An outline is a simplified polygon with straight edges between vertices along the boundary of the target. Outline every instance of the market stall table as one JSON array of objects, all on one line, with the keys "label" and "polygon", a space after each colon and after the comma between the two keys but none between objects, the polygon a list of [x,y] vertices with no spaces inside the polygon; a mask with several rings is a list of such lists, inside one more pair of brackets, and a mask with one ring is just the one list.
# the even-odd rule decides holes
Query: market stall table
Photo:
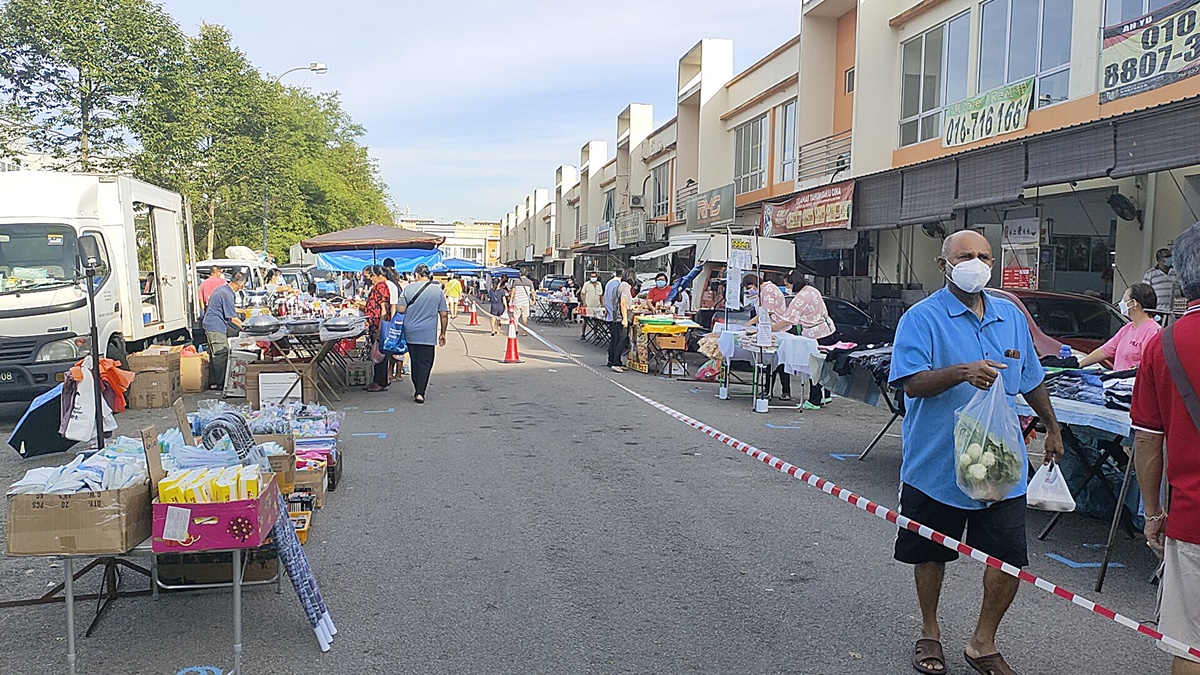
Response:
[{"label": "market stall table", "polygon": [[[818,374],[815,380],[836,395],[874,407],[885,407],[892,415],[858,457],[863,461],[882,439],[895,422],[903,416],[903,393],[887,384],[886,369],[890,367],[891,345],[844,352],[833,351],[812,356],[812,371]],[[839,365],[838,359],[844,359],[843,365]]]},{"label": "market stall table", "polygon": [[533,318],[536,323],[554,325],[564,325],[569,317],[569,303],[564,300],[548,296],[539,295],[536,299],[533,311]]},{"label": "market stall table", "polygon": [[630,331],[630,351],[628,364],[630,368],[642,372],[652,372],[674,375],[676,365],[682,371],[682,375],[687,376],[687,368],[680,355],[687,351],[687,335],[690,330],[703,328],[691,319],[664,315],[652,316],[643,315],[635,317],[635,321]]},{"label": "market stall table", "polygon": [[581,336],[583,341],[602,347],[606,347],[611,337],[611,327],[608,321],[604,318],[590,314],[583,314],[584,325]]},{"label": "market stall table", "polygon": [[[293,332],[283,329],[268,336],[251,336],[270,342],[277,354],[298,379],[282,397],[287,398],[307,378],[311,379],[318,397],[324,400],[327,405],[332,405],[333,400],[341,400],[334,387],[324,375],[323,370],[335,370],[339,365],[345,373],[346,360],[336,351],[337,344],[346,339],[355,339],[366,330],[360,325],[353,330],[331,333],[322,328],[319,332]],[[330,366],[331,361],[338,366]]]},{"label": "market stall table", "polygon": [[[818,344],[816,340],[795,334],[779,332],[773,333],[774,348],[761,348],[743,345],[742,338],[746,335],[741,326],[726,326],[718,335],[718,347],[726,365],[722,369],[722,398],[728,397],[729,365],[732,361],[749,361],[754,367],[752,382],[752,396],[756,399],[768,397],[759,395],[765,392],[770,373],[780,366],[790,375],[808,377],[811,371],[811,357],[818,352]],[[747,336],[749,340],[755,339]]]},{"label": "market stall table", "polygon": [[[1092,480],[1098,477],[1103,478],[1103,467],[1110,458],[1119,468],[1124,464],[1122,483],[1117,497],[1106,543],[1104,557],[1099,570],[1095,590],[1100,593],[1105,578],[1126,498],[1133,478],[1134,464],[1129,454],[1121,447],[1127,445],[1132,437],[1130,415],[1128,411],[1113,409],[1090,403],[1051,396],[1050,400],[1060,425],[1088,427],[1112,435],[1115,441],[1105,444],[1097,460],[1088,466],[1085,480],[1072,496],[1078,496]],[[1023,431],[1027,437],[1038,422],[1037,415],[1021,395],[1015,399],[1018,415],[1028,416],[1032,419]],[[1064,514],[1057,512],[1037,538],[1045,539]]]}]

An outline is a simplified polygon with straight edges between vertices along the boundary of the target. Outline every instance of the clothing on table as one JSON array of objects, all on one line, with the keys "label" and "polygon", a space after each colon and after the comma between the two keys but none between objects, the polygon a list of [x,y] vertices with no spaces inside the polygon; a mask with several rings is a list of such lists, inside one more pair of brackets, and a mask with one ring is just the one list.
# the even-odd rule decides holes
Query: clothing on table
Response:
[{"label": "clothing on table", "polygon": [[210,374],[211,384],[220,389],[224,389],[225,379],[229,356],[228,337],[225,330],[211,331],[206,329],[206,335],[210,357]]},{"label": "clothing on table", "polygon": [[1165,273],[1156,266],[1147,271],[1144,275],[1142,281],[1152,287],[1156,295],[1157,307],[1148,309],[1156,309],[1160,311],[1171,311],[1174,299],[1183,297],[1175,270]]},{"label": "clothing on table", "polygon": [[628,327],[623,325],[621,320],[609,322],[610,330],[610,336],[608,348],[608,366],[624,366],[622,359],[628,347]]},{"label": "clothing on table", "polygon": [[580,301],[583,306],[589,309],[600,307],[603,303],[604,299],[604,286],[598,281],[589,281],[584,282],[579,292]]},{"label": "clothing on table", "polygon": [[389,295],[390,291],[386,283],[380,282],[373,285],[368,294],[364,312],[371,330],[374,335],[378,336],[384,312],[385,305],[390,303]]},{"label": "clothing on table", "polygon": [[1101,347],[1104,354],[1113,361],[1115,370],[1125,370],[1138,367],[1140,363],[1143,349],[1145,345],[1151,337],[1159,332],[1161,328],[1155,320],[1151,319],[1143,322],[1140,326],[1130,322],[1121,327],[1116,334]]},{"label": "clothing on table", "polygon": [[527,278],[518,278],[513,282],[512,293],[512,302],[514,306],[528,308],[532,306],[535,295],[535,291],[532,282]]},{"label": "clothing on table", "polygon": [[[1171,511],[1174,515],[1166,520],[1166,537],[1194,544],[1200,544],[1200,454],[1200,435],[1189,414],[1168,368],[1163,350],[1162,337],[1160,333],[1151,338],[1144,349],[1134,388],[1130,415],[1133,428],[1143,432],[1165,435],[1167,478],[1171,491]],[[1186,313],[1174,322],[1172,330],[1176,351],[1186,374],[1195,389],[1200,390],[1200,300],[1190,304]]]},{"label": "clothing on table", "polygon": [[218,332],[225,333],[232,319],[237,316],[236,311],[236,302],[233,292],[227,284],[221,284],[215,288],[209,298],[204,314],[202,324],[206,332]]},{"label": "clothing on table", "polygon": [[1106,402],[1104,392],[1104,386],[1099,375],[1095,371],[1081,370],[1070,370],[1053,374],[1046,377],[1045,382],[1049,395],[1065,399],[1075,400],[1095,405],[1104,406]]},{"label": "clothing on table", "polygon": [[405,307],[404,314],[404,335],[408,345],[436,345],[441,312],[448,312],[447,300],[439,285],[431,281],[412,283],[404,290],[401,296],[402,303]]},{"label": "clothing on table", "polygon": [[227,284],[226,280],[221,275],[210,276],[201,283],[198,289],[198,295],[202,304],[207,305],[212,294],[217,287]]},{"label": "clothing on table", "polygon": [[415,395],[425,396],[435,358],[436,347],[431,344],[410,344],[409,350],[411,369],[411,375]]},{"label": "clothing on table", "polygon": [[[1044,381],[1045,373],[1038,359],[1025,315],[1010,301],[982,293],[984,311],[982,320],[947,288],[943,287],[905,312],[900,321],[893,350],[889,381],[893,387],[901,388],[903,379],[915,374],[986,359],[1006,364],[1006,369],[1000,371],[1007,402],[1015,410],[1015,395],[1032,391]],[[901,480],[943,504],[963,509],[982,509],[989,505],[967,496],[955,483],[954,414],[980,390],[964,381],[936,396],[916,398],[905,396],[906,413],[902,431],[903,449]],[[1021,480],[1005,498],[1010,499],[1025,494],[1026,484]],[[1022,444],[1022,463],[1028,462]]]},{"label": "clothing on table", "polygon": [[856,347],[840,350],[831,350],[826,356],[826,360],[833,363],[833,372],[843,376],[850,375],[852,370],[856,368],[871,372],[876,382],[882,384],[890,380],[890,374],[893,350],[891,345],[876,347]]},{"label": "clothing on table", "polygon": [[1122,378],[1113,378],[1107,379],[1101,378],[1104,390],[1105,406],[1111,409],[1129,411],[1132,403],[1132,396],[1135,379],[1134,375]]}]

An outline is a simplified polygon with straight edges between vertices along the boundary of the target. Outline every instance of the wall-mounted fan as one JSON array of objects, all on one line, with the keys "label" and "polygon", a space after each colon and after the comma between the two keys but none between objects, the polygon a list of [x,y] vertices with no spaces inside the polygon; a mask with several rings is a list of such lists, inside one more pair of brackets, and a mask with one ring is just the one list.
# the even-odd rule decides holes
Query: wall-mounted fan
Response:
[{"label": "wall-mounted fan", "polygon": [[1132,221],[1136,220],[1141,224],[1142,214],[1134,202],[1127,197],[1119,193],[1113,193],[1108,197],[1107,202],[1117,216],[1124,221]]},{"label": "wall-mounted fan", "polygon": [[932,223],[926,223],[922,224],[922,230],[925,235],[931,238],[944,238],[946,235],[946,230],[944,225],[939,222],[934,222]]}]

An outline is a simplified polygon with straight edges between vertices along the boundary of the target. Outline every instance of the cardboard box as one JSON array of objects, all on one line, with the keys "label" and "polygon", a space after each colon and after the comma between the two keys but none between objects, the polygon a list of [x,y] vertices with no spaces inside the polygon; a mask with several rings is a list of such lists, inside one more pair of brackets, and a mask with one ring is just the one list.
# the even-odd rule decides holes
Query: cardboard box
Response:
[{"label": "cardboard box", "polygon": [[143,371],[137,373],[129,389],[126,393],[126,399],[131,409],[150,409],[170,407],[181,394],[181,377],[178,369],[172,372],[160,371]]},{"label": "cardboard box", "polygon": [[[171,585],[206,584],[228,584],[232,582],[231,552],[203,552],[187,554],[165,554],[157,556],[158,575],[161,582]],[[255,582],[273,580],[279,570],[277,553],[272,549],[261,548],[245,551],[243,558],[244,563],[243,582]]]},{"label": "cardboard box", "polygon": [[255,435],[254,439],[257,444],[272,442],[279,443],[288,453],[284,455],[268,455],[272,471],[276,474],[281,492],[285,494],[291,494],[296,478],[296,458],[294,437],[290,434],[276,434],[274,435]]},{"label": "cardboard box", "polygon": [[206,391],[211,381],[210,368],[210,353],[201,353],[196,355],[186,356],[181,356],[180,364],[181,386],[183,393],[196,393]]},{"label": "cardboard box", "polygon": [[328,478],[325,470],[304,469],[296,471],[295,491],[305,487],[310,490],[314,497],[317,508],[323,507],[328,484]]},{"label": "cardboard box", "polygon": [[317,401],[317,394],[314,381],[306,363],[292,361],[301,372],[299,376],[286,362],[262,362],[248,364],[246,368],[245,387],[247,401],[254,410],[260,409],[261,399],[260,394],[262,386],[260,379],[262,374],[274,374],[284,376],[299,377],[299,382],[292,391],[293,396],[298,394],[304,403],[313,403]]},{"label": "cardboard box", "polygon": [[[274,474],[264,474],[268,479],[267,484],[256,499],[240,500],[219,503],[167,504],[155,500],[152,505],[153,519],[153,530],[152,550],[156,553],[178,553],[200,551],[257,548],[269,537],[279,514],[278,499],[278,483]],[[164,538],[168,517],[175,518],[177,513],[183,519],[184,531],[182,540]]]},{"label": "cardboard box", "polygon": [[151,530],[150,491],[147,486],[125,489],[57,495],[16,494],[7,497],[7,554],[13,556],[59,555],[68,554],[105,555],[126,553],[146,539]]},{"label": "cardboard box", "polygon": [[153,371],[178,372],[180,368],[180,354],[178,350],[174,350],[170,347],[152,347],[137,353],[128,355],[127,362],[131,371],[138,373],[145,371]]}]

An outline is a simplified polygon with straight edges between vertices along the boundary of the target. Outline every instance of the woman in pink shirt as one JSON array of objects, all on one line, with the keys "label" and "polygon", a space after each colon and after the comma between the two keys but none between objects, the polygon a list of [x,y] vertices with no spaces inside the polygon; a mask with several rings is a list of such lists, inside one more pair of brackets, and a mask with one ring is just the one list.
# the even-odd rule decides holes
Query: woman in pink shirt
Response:
[{"label": "woman in pink shirt", "polygon": [[1139,367],[1144,346],[1161,328],[1147,312],[1146,308],[1157,308],[1157,298],[1152,286],[1139,282],[1128,289],[1119,305],[1121,312],[1130,318],[1131,322],[1125,325],[1107,342],[1080,361],[1080,367],[1100,363],[1106,359],[1112,359],[1115,370],[1121,371]]}]

